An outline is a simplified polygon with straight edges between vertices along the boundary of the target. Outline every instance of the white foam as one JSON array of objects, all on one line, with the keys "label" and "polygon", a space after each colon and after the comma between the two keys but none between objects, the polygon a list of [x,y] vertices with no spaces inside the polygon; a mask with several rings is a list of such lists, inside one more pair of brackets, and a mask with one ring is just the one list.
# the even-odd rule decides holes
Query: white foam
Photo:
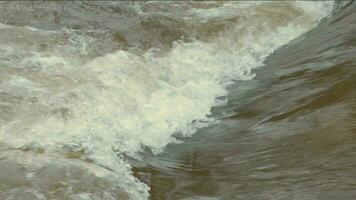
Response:
[{"label": "white foam", "polygon": [[[190,43],[175,43],[171,51],[164,56],[160,56],[153,50],[149,51],[142,55],[138,55],[125,51],[120,51],[96,58],[83,66],[76,66],[55,57],[38,58],[35,63],[32,59],[26,61],[52,68],[64,65],[66,70],[72,68],[77,73],[68,75],[73,79],[80,80],[73,86],[40,98],[41,102],[48,107],[60,104],[73,112],[69,120],[59,120],[56,116],[48,115],[36,123],[26,128],[26,133],[21,136],[10,134],[18,129],[22,121],[15,121],[1,128],[0,139],[15,146],[25,145],[35,141],[41,144],[50,152],[58,152],[58,147],[70,146],[74,148],[81,149],[95,162],[116,172],[121,177],[120,184],[132,195],[132,199],[148,199],[148,187],[142,183],[138,182],[131,174],[129,165],[123,160],[117,157],[123,154],[134,156],[146,147],[155,153],[160,153],[168,143],[175,141],[174,135],[179,134],[185,136],[191,136],[197,129],[217,121],[210,117],[212,107],[226,103],[216,98],[227,95],[226,87],[230,84],[232,80],[247,80],[253,78],[252,69],[263,65],[264,59],[275,50],[317,24],[321,17],[327,15],[331,10],[331,6],[326,6],[319,1],[314,8],[310,8],[311,2],[298,2],[298,6],[305,11],[301,16],[297,16],[286,25],[269,27],[264,24],[262,29],[251,26],[257,19],[253,19],[237,27],[230,37],[217,39],[215,43],[206,43],[198,41]],[[71,94],[75,94],[75,98],[71,101],[67,100]],[[242,30],[243,26],[248,24],[250,28]],[[220,11],[214,11],[212,15],[217,16]],[[19,84],[28,84],[23,80],[19,80]],[[84,194],[79,198],[86,199]],[[310,20],[304,22],[304,17]]]}]

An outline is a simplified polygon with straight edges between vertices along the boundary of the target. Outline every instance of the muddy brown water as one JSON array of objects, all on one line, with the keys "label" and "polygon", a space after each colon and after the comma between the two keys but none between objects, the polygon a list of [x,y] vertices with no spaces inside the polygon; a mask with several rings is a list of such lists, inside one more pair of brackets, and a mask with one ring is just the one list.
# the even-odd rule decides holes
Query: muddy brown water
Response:
[{"label": "muddy brown water", "polygon": [[[14,2],[0,2],[0,22],[11,27],[0,26],[0,66],[0,200],[117,200],[125,199],[180,200],[303,200],[356,199],[356,3],[346,1],[337,2],[333,12],[316,27],[275,51],[264,60],[265,66],[252,69],[256,76],[250,80],[237,80],[228,87],[227,104],[212,108],[211,116],[220,120],[220,123],[200,129],[190,137],[173,136],[183,142],[168,144],[160,154],[153,154],[151,149],[144,147],[140,151],[120,152],[120,147],[104,142],[116,141],[115,136],[106,140],[97,135],[87,147],[85,142],[63,138],[64,132],[36,136],[37,131],[54,132],[76,119],[85,119],[69,130],[85,130],[67,137],[83,137],[96,131],[86,120],[101,121],[103,126],[126,117],[117,113],[109,116],[120,116],[111,121],[101,112],[94,119],[81,113],[81,104],[88,93],[98,96],[105,94],[110,98],[132,97],[126,94],[116,96],[111,93],[98,93],[81,86],[91,81],[100,85],[87,88],[105,90],[105,81],[94,79],[101,73],[110,78],[114,75],[131,74],[124,71],[103,72],[94,67],[94,74],[87,73],[91,68],[77,68],[72,66],[82,66],[96,58],[122,49],[128,56],[112,61],[133,60],[151,48],[158,50],[158,57],[167,55],[179,39],[182,43],[222,41],[222,51],[232,51],[223,43],[226,38],[239,40],[248,28],[256,24],[256,35],[286,24],[303,12],[287,2],[268,2],[252,8],[257,14],[250,18],[235,13],[249,7],[236,7],[228,2],[127,2],[121,3],[105,1],[83,2],[54,1],[45,3],[34,1],[18,1]],[[108,158],[100,163],[94,153],[98,146],[114,151],[121,160],[129,161],[130,168],[120,162],[117,170]],[[251,19],[240,32],[232,34],[232,26],[243,22]],[[106,101],[98,101],[88,107],[105,107]],[[27,134],[34,134],[34,142],[29,141],[23,145],[22,138],[32,138]],[[22,90],[32,87],[43,88],[45,92]],[[209,16],[203,14],[209,9],[218,9]],[[8,80],[14,76],[22,79]],[[18,133],[17,137],[7,136]],[[142,135],[136,135],[138,141]],[[144,116],[145,121],[151,116]],[[104,141],[102,145],[95,142]]]}]

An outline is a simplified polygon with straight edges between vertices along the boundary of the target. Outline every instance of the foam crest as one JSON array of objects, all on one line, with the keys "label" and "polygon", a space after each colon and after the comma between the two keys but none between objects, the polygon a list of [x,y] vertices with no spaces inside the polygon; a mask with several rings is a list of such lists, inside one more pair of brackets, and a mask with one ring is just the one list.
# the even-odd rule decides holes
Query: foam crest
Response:
[{"label": "foam crest", "polygon": [[[78,66],[55,56],[40,56],[24,59],[24,63],[35,65],[44,70],[43,74],[56,75],[58,85],[51,86],[57,90],[46,88],[46,81],[42,82],[42,86],[32,82],[23,77],[14,77],[5,84],[43,92],[38,97],[39,104],[46,114],[41,114],[40,120],[23,123],[24,117],[20,117],[8,124],[1,127],[0,139],[10,145],[19,147],[30,144],[41,145],[49,154],[58,155],[68,152],[80,152],[82,160],[89,160],[113,172],[106,175],[98,172],[97,176],[105,176],[109,179],[117,178],[121,187],[128,191],[133,199],[148,199],[148,187],[131,176],[130,167],[123,158],[127,155],[135,157],[140,152],[144,150],[160,153],[168,143],[177,142],[176,136],[190,136],[200,128],[217,122],[211,115],[211,108],[227,102],[219,98],[227,95],[226,87],[236,80],[248,80],[254,77],[252,69],[263,66],[264,59],[275,50],[316,25],[320,19],[331,11],[331,3],[313,2],[295,2],[296,6],[302,10],[303,14],[295,14],[288,23],[278,23],[268,20],[273,26],[260,21],[256,24],[262,27],[250,26],[260,18],[256,17],[232,28],[226,37],[221,37],[209,43],[198,41],[188,43],[176,42],[171,50],[163,53],[155,48],[141,55],[122,50],[96,58],[83,65]],[[268,15],[270,7],[261,9],[268,11],[260,16]],[[212,11],[213,16],[219,15],[220,10]],[[83,45],[79,49],[85,53],[87,46]],[[255,4],[262,7],[264,3]]]}]

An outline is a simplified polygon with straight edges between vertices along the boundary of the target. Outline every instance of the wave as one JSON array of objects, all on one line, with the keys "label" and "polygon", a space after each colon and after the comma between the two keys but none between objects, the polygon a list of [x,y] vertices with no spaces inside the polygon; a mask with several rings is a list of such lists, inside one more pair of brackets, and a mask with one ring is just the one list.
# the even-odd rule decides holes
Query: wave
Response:
[{"label": "wave", "polygon": [[[231,2],[206,8],[200,7],[190,10],[183,16],[179,16],[181,20],[192,20],[201,26],[193,31],[202,31],[203,38],[196,37],[186,41],[178,39],[172,42],[169,49],[151,47],[146,51],[135,51],[129,48],[102,55],[102,52],[96,52],[97,56],[93,56],[91,43],[96,42],[95,33],[84,35],[78,31],[66,29],[55,31],[46,31],[32,28],[4,25],[0,26],[0,36],[4,36],[0,47],[2,63],[6,66],[1,72],[1,116],[0,142],[17,149],[39,152],[48,160],[66,157],[63,162],[77,162],[78,158],[86,163],[95,163],[95,167],[88,167],[88,171],[96,176],[112,181],[127,192],[131,199],[148,199],[150,188],[133,177],[130,166],[126,160],[127,156],[139,159],[139,152],[150,151],[154,154],[161,153],[167,144],[179,141],[178,137],[193,135],[197,129],[219,122],[211,113],[211,107],[226,104],[227,87],[237,80],[248,80],[255,77],[251,70],[263,66],[264,59],[276,50],[317,25],[321,19],[331,13],[334,2],[258,2]],[[220,27],[215,24],[224,23],[231,19],[235,20],[217,34],[211,33],[208,26]],[[149,12],[139,8],[140,15],[149,15]],[[18,36],[24,37],[26,41],[16,40]],[[17,31],[16,37],[8,34]],[[116,198],[112,196],[107,199]]]}]

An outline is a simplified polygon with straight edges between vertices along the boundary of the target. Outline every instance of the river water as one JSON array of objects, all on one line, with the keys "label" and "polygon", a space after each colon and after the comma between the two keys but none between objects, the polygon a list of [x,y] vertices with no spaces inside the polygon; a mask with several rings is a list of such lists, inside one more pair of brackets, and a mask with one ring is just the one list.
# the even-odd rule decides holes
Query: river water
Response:
[{"label": "river water", "polygon": [[43,2],[18,1],[0,3],[0,200],[77,200],[158,199],[210,200],[261,199],[356,199],[356,194],[356,100],[356,58],[356,4],[348,1],[281,1],[159,2],[62,1]]}]

